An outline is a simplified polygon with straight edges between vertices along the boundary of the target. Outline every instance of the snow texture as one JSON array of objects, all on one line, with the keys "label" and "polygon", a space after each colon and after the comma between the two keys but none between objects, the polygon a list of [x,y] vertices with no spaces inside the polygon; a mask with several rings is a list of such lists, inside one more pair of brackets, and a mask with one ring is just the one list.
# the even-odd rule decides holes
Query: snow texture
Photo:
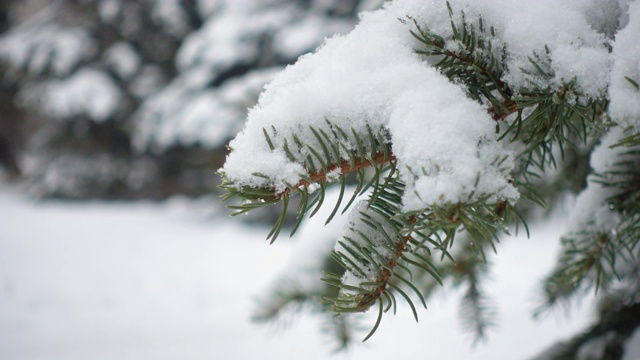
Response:
[{"label": "snow texture", "polygon": [[[524,92],[533,89],[529,81],[533,81],[543,88],[557,89],[566,83],[576,78],[576,88],[585,95],[592,97],[601,96],[606,91],[610,61],[604,35],[593,29],[587,20],[584,5],[579,2],[559,2],[552,0],[531,1],[519,0],[506,2],[499,0],[484,0],[480,1],[460,0],[450,2],[456,18],[461,19],[460,11],[464,11],[467,23],[477,24],[477,19],[481,16],[486,26],[493,26],[498,40],[507,47],[506,68],[509,70],[503,79],[515,90]],[[448,14],[443,2],[435,0],[427,1],[409,1],[404,2],[414,4],[406,9],[405,13],[417,19],[419,24],[424,24],[428,29],[446,38],[452,34]],[[545,54],[547,48],[549,52],[549,66],[554,75],[550,80],[529,73],[536,73],[529,60],[535,53],[541,57]],[[457,43],[450,43],[451,50],[457,49]]]},{"label": "snow texture", "polygon": [[415,78],[418,82],[412,90],[400,96],[392,111],[389,126],[393,141],[393,150],[398,158],[401,175],[407,186],[403,199],[403,209],[409,211],[427,208],[434,204],[444,205],[448,203],[473,202],[480,196],[490,195],[489,202],[506,199],[513,200],[518,198],[517,190],[509,184],[509,172],[513,166],[513,160],[509,153],[496,142],[494,123],[479,104],[468,99],[459,87],[455,86],[434,71],[434,76],[424,80],[429,85],[420,90],[421,79]]},{"label": "snow texture", "polygon": [[612,39],[620,27],[624,26],[628,20],[626,15],[630,1],[631,2],[635,0],[567,0],[569,2],[578,7],[585,16],[588,22],[594,30],[605,35],[608,39]]},{"label": "snow texture", "polygon": [[627,25],[617,33],[613,51],[613,68],[611,74],[611,84],[609,88],[610,105],[609,112],[613,120],[625,127],[633,127],[635,131],[640,131],[640,89],[633,85],[627,78],[633,80],[636,84],[640,84],[640,44],[639,40],[640,28],[640,1],[635,0],[628,9],[629,21]]},{"label": "snow texture", "polygon": [[[320,148],[308,126],[327,129],[326,119],[347,131],[352,130],[364,139],[369,127],[376,131],[388,130],[403,179],[408,185],[403,210],[417,210],[436,204],[472,201],[487,194],[496,199],[516,200],[518,193],[509,183],[508,173],[513,165],[510,153],[496,142],[494,123],[482,107],[468,98],[459,86],[450,82],[414,53],[415,40],[410,35],[408,25],[397,20],[411,14],[432,14],[436,30],[445,29],[448,23],[443,2],[428,4],[422,1],[398,1],[387,5],[383,10],[363,15],[360,24],[348,35],[330,39],[314,54],[301,57],[296,64],[287,68],[269,85],[261,96],[258,105],[250,111],[245,130],[229,144],[234,150],[229,156],[224,167],[225,175],[237,184],[260,187],[275,184],[277,189],[299,182],[301,174],[306,174],[299,161],[291,162],[280,148],[288,138],[290,143],[294,134],[311,147]],[[275,128],[272,141],[278,145],[275,151],[270,151],[262,131]],[[308,154],[304,148],[295,154],[297,159],[304,159]],[[252,175],[257,172],[269,179]],[[351,149],[356,147],[352,138]],[[258,159],[256,153],[265,154]]]}]

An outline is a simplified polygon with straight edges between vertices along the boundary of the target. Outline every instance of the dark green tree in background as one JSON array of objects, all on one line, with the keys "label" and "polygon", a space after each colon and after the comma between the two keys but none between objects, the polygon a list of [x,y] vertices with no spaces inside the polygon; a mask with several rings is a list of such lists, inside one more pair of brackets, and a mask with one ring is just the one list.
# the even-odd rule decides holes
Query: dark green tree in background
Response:
[{"label": "dark green tree in background", "polygon": [[177,193],[194,197],[217,192],[218,179],[214,173],[222,165],[226,151],[224,146],[240,129],[247,107],[253,105],[261,88],[278,71],[301,55],[316,48],[325,36],[348,32],[356,22],[358,12],[375,5],[375,1],[274,1],[160,0],[64,0],[54,1],[29,0],[25,1],[3,1],[0,5],[0,72],[2,78],[0,100],[0,169],[35,196],[68,199],[162,199]]}]

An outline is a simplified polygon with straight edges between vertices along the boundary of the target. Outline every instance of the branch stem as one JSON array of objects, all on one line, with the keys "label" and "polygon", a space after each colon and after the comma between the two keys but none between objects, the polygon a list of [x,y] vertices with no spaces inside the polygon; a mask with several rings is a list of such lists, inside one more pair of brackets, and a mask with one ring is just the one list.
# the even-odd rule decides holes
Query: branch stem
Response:
[{"label": "branch stem", "polygon": [[[378,153],[373,157],[368,159],[362,158],[356,158],[352,165],[349,161],[344,160],[339,164],[333,164],[327,167],[327,171],[322,170],[314,173],[309,174],[308,178],[315,183],[323,181],[327,179],[329,173],[333,172],[337,169],[340,169],[340,175],[345,174],[361,170],[369,167],[373,165],[379,165],[397,160],[395,156],[389,148],[387,154],[382,153]],[[310,181],[306,179],[302,179],[296,184],[292,188],[288,188],[274,195],[274,199],[280,199],[285,197],[299,189],[310,185]]]}]

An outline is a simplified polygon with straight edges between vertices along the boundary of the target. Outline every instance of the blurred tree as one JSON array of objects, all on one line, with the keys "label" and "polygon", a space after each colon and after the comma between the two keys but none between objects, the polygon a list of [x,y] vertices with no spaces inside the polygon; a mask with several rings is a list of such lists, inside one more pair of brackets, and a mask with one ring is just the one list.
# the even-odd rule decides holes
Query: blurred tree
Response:
[{"label": "blurred tree", "polygon": [[224,145],[240,128],[248,106],[253,105],[261,88],[279,69],[320,45],[324,37],[349,31],[355,23],[358,12],[379,2],[373,1],[310,1],[140,0],[134,1],[112,0],[27,0],[1,3],[0,24],[4,30],[0,37],[0,61],[2,68],[0,139],[0,162],[12,174],[20,174],[32,195],[65,198],[162,198],[178,193],[194,196],[215,191],[218,184],[215,174],[226,153]]},{"label": "blurred tree", "polygon": [[[15,107],[14,100],[17,88],[5,82],[0,82],[0,170],[4,170],[10,177],[14,177],[20,174],[20,169],[16,157],[16,151],[20,146],[21,133],[20,120],[21,115],[18,109]],[[0,4],[0,34],[4,33],[9,27],[9,2],[4,2]],[[0,72],[4,73],[4,69],[0,64]]]}]

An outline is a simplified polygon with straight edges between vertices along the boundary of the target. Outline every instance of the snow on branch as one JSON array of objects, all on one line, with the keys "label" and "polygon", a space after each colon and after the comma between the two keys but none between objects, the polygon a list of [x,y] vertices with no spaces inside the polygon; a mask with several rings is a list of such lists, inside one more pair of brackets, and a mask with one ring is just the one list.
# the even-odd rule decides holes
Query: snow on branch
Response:
[{"label": "snow on branch", "polygon": [[613,118],[618,120],[621,125],[626,127],[630,126],[636,130],[640,129],[640,49],[638,46],[638,35],[640,32],[640,2],[636,1],[631,6],[629,10],[629,22],[616,36],[615,46],[613,50],[614,60],[611,75],[611,84],[609,90],[609,94],[611,99],[610,112]]},{"label": "snow on branch", "polygon": [[[469,195],[478,196],[492,194],[501,199],[517,199],[517,193],[509,183],[510,161],[502,162],[511,154],[496,143],[495,124],[480,104],[468,98],[462,89],[426,63],[414,50],[414,41],[405,25],[394,16],[416,11],[400,6],[367,15],[353,32],[346,36],[329,39],[317,53],[304,57],[281,73],[266,89],[255,108],[251,110],[245,130],[229,144],[232,149],[223,170],[226,178],[236,184],[257,187],[274,187],[282,192],[288,184],[296,184],[311,173],[299,161],[310,155],[308,150],[322,147],[310,127],[330,133],[325,118],[356,137],[367,138],[368,128],[387,131],[404,180],[408,183],[405,210],[416,210],[433,204],[471,200]],[[283,149],[285,142],[292,145],[294,136],[308,146],[298,149],[288,146],[296,159],[292,162]],[[358,148],[352,138],[341,154],[342,160],[348,160],[347,151]],[[264,140],[263,129],[275,129],[271,137],[274,149]],[[470,186],[477,178],[477,188]]]},{"label": "snow on branch", "polygon": [[[613,124],[606,115],[611,64],[633,70],[635,52],[622,50],[613,62],[609,40],[595,28],[611,28],[611,24],[590,24],[587,5],[546,0],[502,2],[491,0],[478,1],[400,0],[388,3],[382,10],[362,15],[359,25],[349,34],[328,39],[315,53],[306,55],[277,75],[261,94],[257,105],[249,112],[245,128],[229,145],[231,151],[221,172],[224,178],[225,200],[238,196],[244,203],[229,206],[241,213],[283,201],[283,210],[268,238],[275,239],[282,228],[290,195],[301,194],[293,233],[309,209],[316,213],[323,203],[325,190],[331,183],[341,183],[340,195],[327,222],[331,220],[341,204],[349,174],[355,173],[356,188],[344,211],[370,188],[367,201],[354,206],[347,226],[333,251],[333,257],[345,270],[343,275],[329,274],[325,280],[340,289],[338,296],[326,300],[337,313],[364,311],[377,303],[380,310],[373,334],[383,313],[395,306],[395,293],[408,301],[417,319],[414,305],[405,290],[410,288],[424,304],[423,294],[412,284],[413,271],[425,272],[438,281],[441,274],[432,261],[432,251],[441,251],[441,261],[453,259],[449,252],[457,233],[464,231],[473,249],[485,260],[485,248],[495,252],[500,233],[508,233],[506,224],[520,217],[512,208],[522,194],[537,202],[531,176],[556,165],[555,154],[563,154],[565,146],[577,146]],[[632,5],[629,28],[633,30],[637,19]],[[484,329],[484,317],[477,316],[477,329]],[[624,85],[635,85],[632,77]],[[615,122],[627,121],[616,116]]]}]

